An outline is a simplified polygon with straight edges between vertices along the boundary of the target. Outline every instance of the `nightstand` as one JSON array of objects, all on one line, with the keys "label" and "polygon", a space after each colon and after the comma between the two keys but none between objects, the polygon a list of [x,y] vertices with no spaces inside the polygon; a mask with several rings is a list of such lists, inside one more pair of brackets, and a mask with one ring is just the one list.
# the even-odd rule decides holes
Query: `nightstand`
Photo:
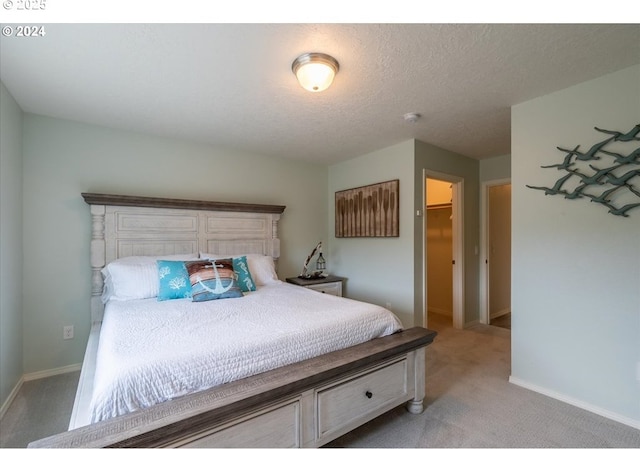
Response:
[{"label": "nightstand", "polygon": [[322,293],[330,294],[336,296],[342,296],[343,283],[347,278],[331,275],[327,276],[327,277],[315,279],[304,279],[297,277],[286,278],[286,282],[300,286],[318,291]]}]

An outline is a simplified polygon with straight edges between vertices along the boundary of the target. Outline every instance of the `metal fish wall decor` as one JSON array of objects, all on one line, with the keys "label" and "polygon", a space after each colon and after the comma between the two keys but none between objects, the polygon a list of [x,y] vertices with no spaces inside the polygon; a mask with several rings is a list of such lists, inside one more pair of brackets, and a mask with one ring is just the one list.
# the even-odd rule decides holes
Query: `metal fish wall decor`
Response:
[{"label": "metal fish wall decor", "polygon": [[525,185],[529,188],[544,191],[545,195],[559,195],[567,199],[587,198],[592,202],[606,207],[611,214],[629,218],[628,212],[640,206],[640,147],[633,149],[640,139],[640,123],[627,132],[613,131],[595,127],[596,131],[608,135],[605,139],[594,144],[586,151],[580,151],[580,144],[571,149],[556,147],[564,156],[562,162],[541,166],[541,168],[553,168],[567,172],[558,179],[552,187],[545,187]]}]

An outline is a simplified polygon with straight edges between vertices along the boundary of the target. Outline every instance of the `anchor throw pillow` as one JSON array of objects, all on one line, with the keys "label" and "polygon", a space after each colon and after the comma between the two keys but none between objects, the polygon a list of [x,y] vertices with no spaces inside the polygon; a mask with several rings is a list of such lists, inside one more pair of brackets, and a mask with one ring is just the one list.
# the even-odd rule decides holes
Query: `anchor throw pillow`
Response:
[{"label": "anchor throw pillow", "polygon": [[243,294],[237,282],[237,277],[234,271],[232,258],[224,258],[226,259],[207,260],[189,261],[185,263],[186,268],[188,272],[191,286],[191,293],[192,301],[197,302],[221,299],[242,297]]}]

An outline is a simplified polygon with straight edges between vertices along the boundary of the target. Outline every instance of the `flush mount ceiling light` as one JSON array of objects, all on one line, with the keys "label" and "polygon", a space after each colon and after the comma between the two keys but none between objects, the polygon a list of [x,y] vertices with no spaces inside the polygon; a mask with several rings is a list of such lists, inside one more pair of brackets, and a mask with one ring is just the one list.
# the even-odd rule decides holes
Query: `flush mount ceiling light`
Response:
[{"label": "flush mount ceiling light", "polygon": [[293,60],[292,69],[302,87],[307,90],[313,92],[321,92],[329,87],[339,69],[339,64],[336,59],[326,54],[320,53],[306,53]]}]

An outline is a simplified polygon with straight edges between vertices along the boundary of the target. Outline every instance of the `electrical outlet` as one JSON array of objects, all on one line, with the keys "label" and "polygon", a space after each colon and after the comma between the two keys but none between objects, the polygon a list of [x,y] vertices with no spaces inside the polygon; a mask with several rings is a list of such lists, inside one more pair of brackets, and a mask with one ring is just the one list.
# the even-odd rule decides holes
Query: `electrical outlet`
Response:
[{"label": "electrical outlet", "polygon": [[74,337],[74,326],[72,325],[68,325],[63,327],[63,339],[73,339]]}]

